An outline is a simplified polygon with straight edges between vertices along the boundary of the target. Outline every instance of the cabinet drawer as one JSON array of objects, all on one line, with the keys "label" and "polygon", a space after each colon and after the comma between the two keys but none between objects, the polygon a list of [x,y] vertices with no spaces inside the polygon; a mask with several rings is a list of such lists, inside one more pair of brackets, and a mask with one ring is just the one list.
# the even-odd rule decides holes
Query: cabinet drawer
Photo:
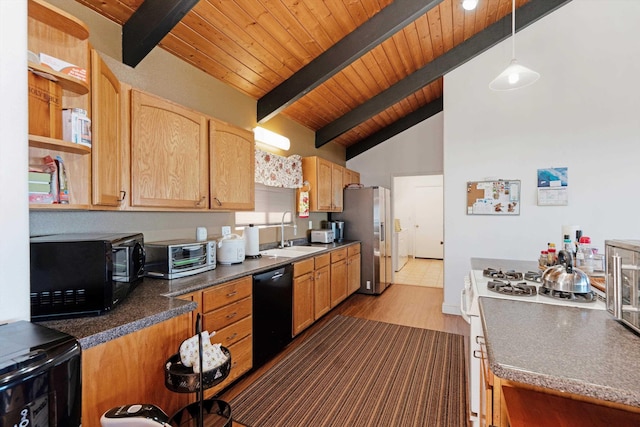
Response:
[{"label": "cabinet drawer", "polygon": [[329,265],[331,257],[330,253],[326,253],[326,254],[316,256],[314,259],[315,261],[315,269],[318,269],[323,267]]},{"label": "cabinet drawer", "polygon": [[247,297],[251,295],[252,289],[252,277],[248,276],[222,285],[215,286],[211,289],[203,291],[202,312],[206,313]]},{"label": "cabinet drawer", "polygon": [[205,391],[204,393],[205,399],[218,393],[225,388],[242,375],[251,369],[252,365],[252,336],[249,336],[226,348],[228,348],[231,354],[232,364],[229,376],[219,384]]},{"label": "cabinet drawer", "polygon": [[252,298],[249,297],[216,310],[204,314],[203,326],[204,330],[211,332],[220,330],[245,317],[251,315],[252,311]]},{"label": "cabinet drawer", "polygon": [[306,274],[314,270],[314,260],[315,259],[311,258],[298,262],[294,263],[294,277],[298,277],[302,275]]},{"label": "cabinet drawer", "polygon": [[211,343],[219,343],[228,348],[235,343],[252,334],[252,316],[248,316],[238,321],[233,323],[228,326],[217,331],[215,335],[211,338]]},{"label": "cabinet drawer", "polygon": [[331,263],[333,263],[346,259],[347,255],[347,248],[343,248],[341,249],[335,250],[331,252]]},{"label": "cabinet drawer", "polygon": [[360,245],[358,244],[354,244],[356,245],[352,245],[347,248],[348,253],[348,257],[349,256],[355,255],[360,253]]}]

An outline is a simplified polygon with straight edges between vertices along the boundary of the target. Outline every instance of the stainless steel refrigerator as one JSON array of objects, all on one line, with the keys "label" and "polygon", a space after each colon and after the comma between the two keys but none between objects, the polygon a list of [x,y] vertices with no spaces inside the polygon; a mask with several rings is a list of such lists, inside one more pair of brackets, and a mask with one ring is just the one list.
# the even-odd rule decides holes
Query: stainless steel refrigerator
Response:
[{"label": "stainless steel refrigerator", "polygon": [[390,190],[382,187],[367,187],[363,188],[349,188],[344,190],[343,213],[333,213],[330,217],[334,220],[344,221],[344,239],[349,240],[359,240],[361,244],[361,284],[359,292],[369,294],[381,294],[393,281],[392,254],[392,231]]}]

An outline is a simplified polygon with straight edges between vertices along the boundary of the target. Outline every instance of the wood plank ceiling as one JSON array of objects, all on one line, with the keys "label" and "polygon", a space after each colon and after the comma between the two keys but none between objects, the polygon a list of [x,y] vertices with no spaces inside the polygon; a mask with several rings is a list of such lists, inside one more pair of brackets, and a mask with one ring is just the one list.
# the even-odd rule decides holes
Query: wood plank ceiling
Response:
[{"label": "wood plank ceiling", "polygon": [[[461,7],[462,0],[433,1],[434,6],[416,19],[281,110],[281,114],[317,132],[316,147],[332,140],[346,147],[348,159],[398,132],[441,110],[443,90],[442,74],[510,35],[511,27],[511,0],[479,0],[476,10],[466,11]],[[162,48],[260,102],[265,96],[348,35],[391,4],[392,0],[200,0],[159,43]],[[144,0],[76,0],[123,26]],[[518,30],[570,0],[516,0],[517,9],[529,4],[530,13],[520,20],[520,10],[516,13]],[[421,70],[429,76],[409,86],[412,93],[403,94],[402,99],[383,102],[395,87],[404,84]],[[493,28],[496,34],[478,42],[448,58],[446,54],[473,41],[485,30]],[[447,64],[430,71],[429,66],[439,59]]]}]

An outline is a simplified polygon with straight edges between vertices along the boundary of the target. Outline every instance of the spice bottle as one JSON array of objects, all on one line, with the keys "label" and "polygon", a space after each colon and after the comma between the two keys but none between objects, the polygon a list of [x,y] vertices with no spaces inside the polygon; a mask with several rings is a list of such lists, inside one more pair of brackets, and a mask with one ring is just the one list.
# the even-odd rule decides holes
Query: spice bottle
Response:
[{"label": "spice bottle", "polygon": [[547,264],[548,260],[548,251],[546,250],[542,250],[540,254],[539,261],[539,266],[541,267],[545,267],[549,264]]},{"label": "spice bottle", "polygon": [[553,248],[548,249],[548,253],[547,264],[548,266],[552,266],[556,264],[557,257],[556,256],[556,251],[555,247],[551,247]]}]

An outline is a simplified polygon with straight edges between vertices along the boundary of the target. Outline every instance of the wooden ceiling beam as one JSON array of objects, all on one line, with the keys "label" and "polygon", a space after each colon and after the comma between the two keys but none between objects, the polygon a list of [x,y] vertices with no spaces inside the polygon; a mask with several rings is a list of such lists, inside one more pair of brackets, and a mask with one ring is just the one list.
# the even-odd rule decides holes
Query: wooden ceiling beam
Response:
[{"label": "wooden ceiling beam", "polygon": [[122,47],[123,63],[132,67],[136,66],[174,27],[200,0],[145,0],[124,24],[122,28]]},{"label": "wooden ceiling beam", "polygon": [[349,160],[398,134],[431,117],[443,110],[443,98],[438,98],[400,119],[388,126],[358,142],[346,148],[346,160]]},{"label": "wooden ceiling beam", "polygon": [[[432,61],[423,67],[357,107],[317,131],[316,136],[315,147],[319,148],[346,132],[407,97],[437,79],[502,41],[508,38],[511,34],[511,13],[503,18]],[[516,10],[516,32],[524,28],[571,1],[572,0],[532,0]]]},{"label": "wooden ceiling beam", "polygon": [[275,116],[287,107],[329,79],[348,65],[439,4],[444,0],[396,0],[327,50],[321,54],[283,82],[259,99],[257,103],[257,123],[263,123]]}]

